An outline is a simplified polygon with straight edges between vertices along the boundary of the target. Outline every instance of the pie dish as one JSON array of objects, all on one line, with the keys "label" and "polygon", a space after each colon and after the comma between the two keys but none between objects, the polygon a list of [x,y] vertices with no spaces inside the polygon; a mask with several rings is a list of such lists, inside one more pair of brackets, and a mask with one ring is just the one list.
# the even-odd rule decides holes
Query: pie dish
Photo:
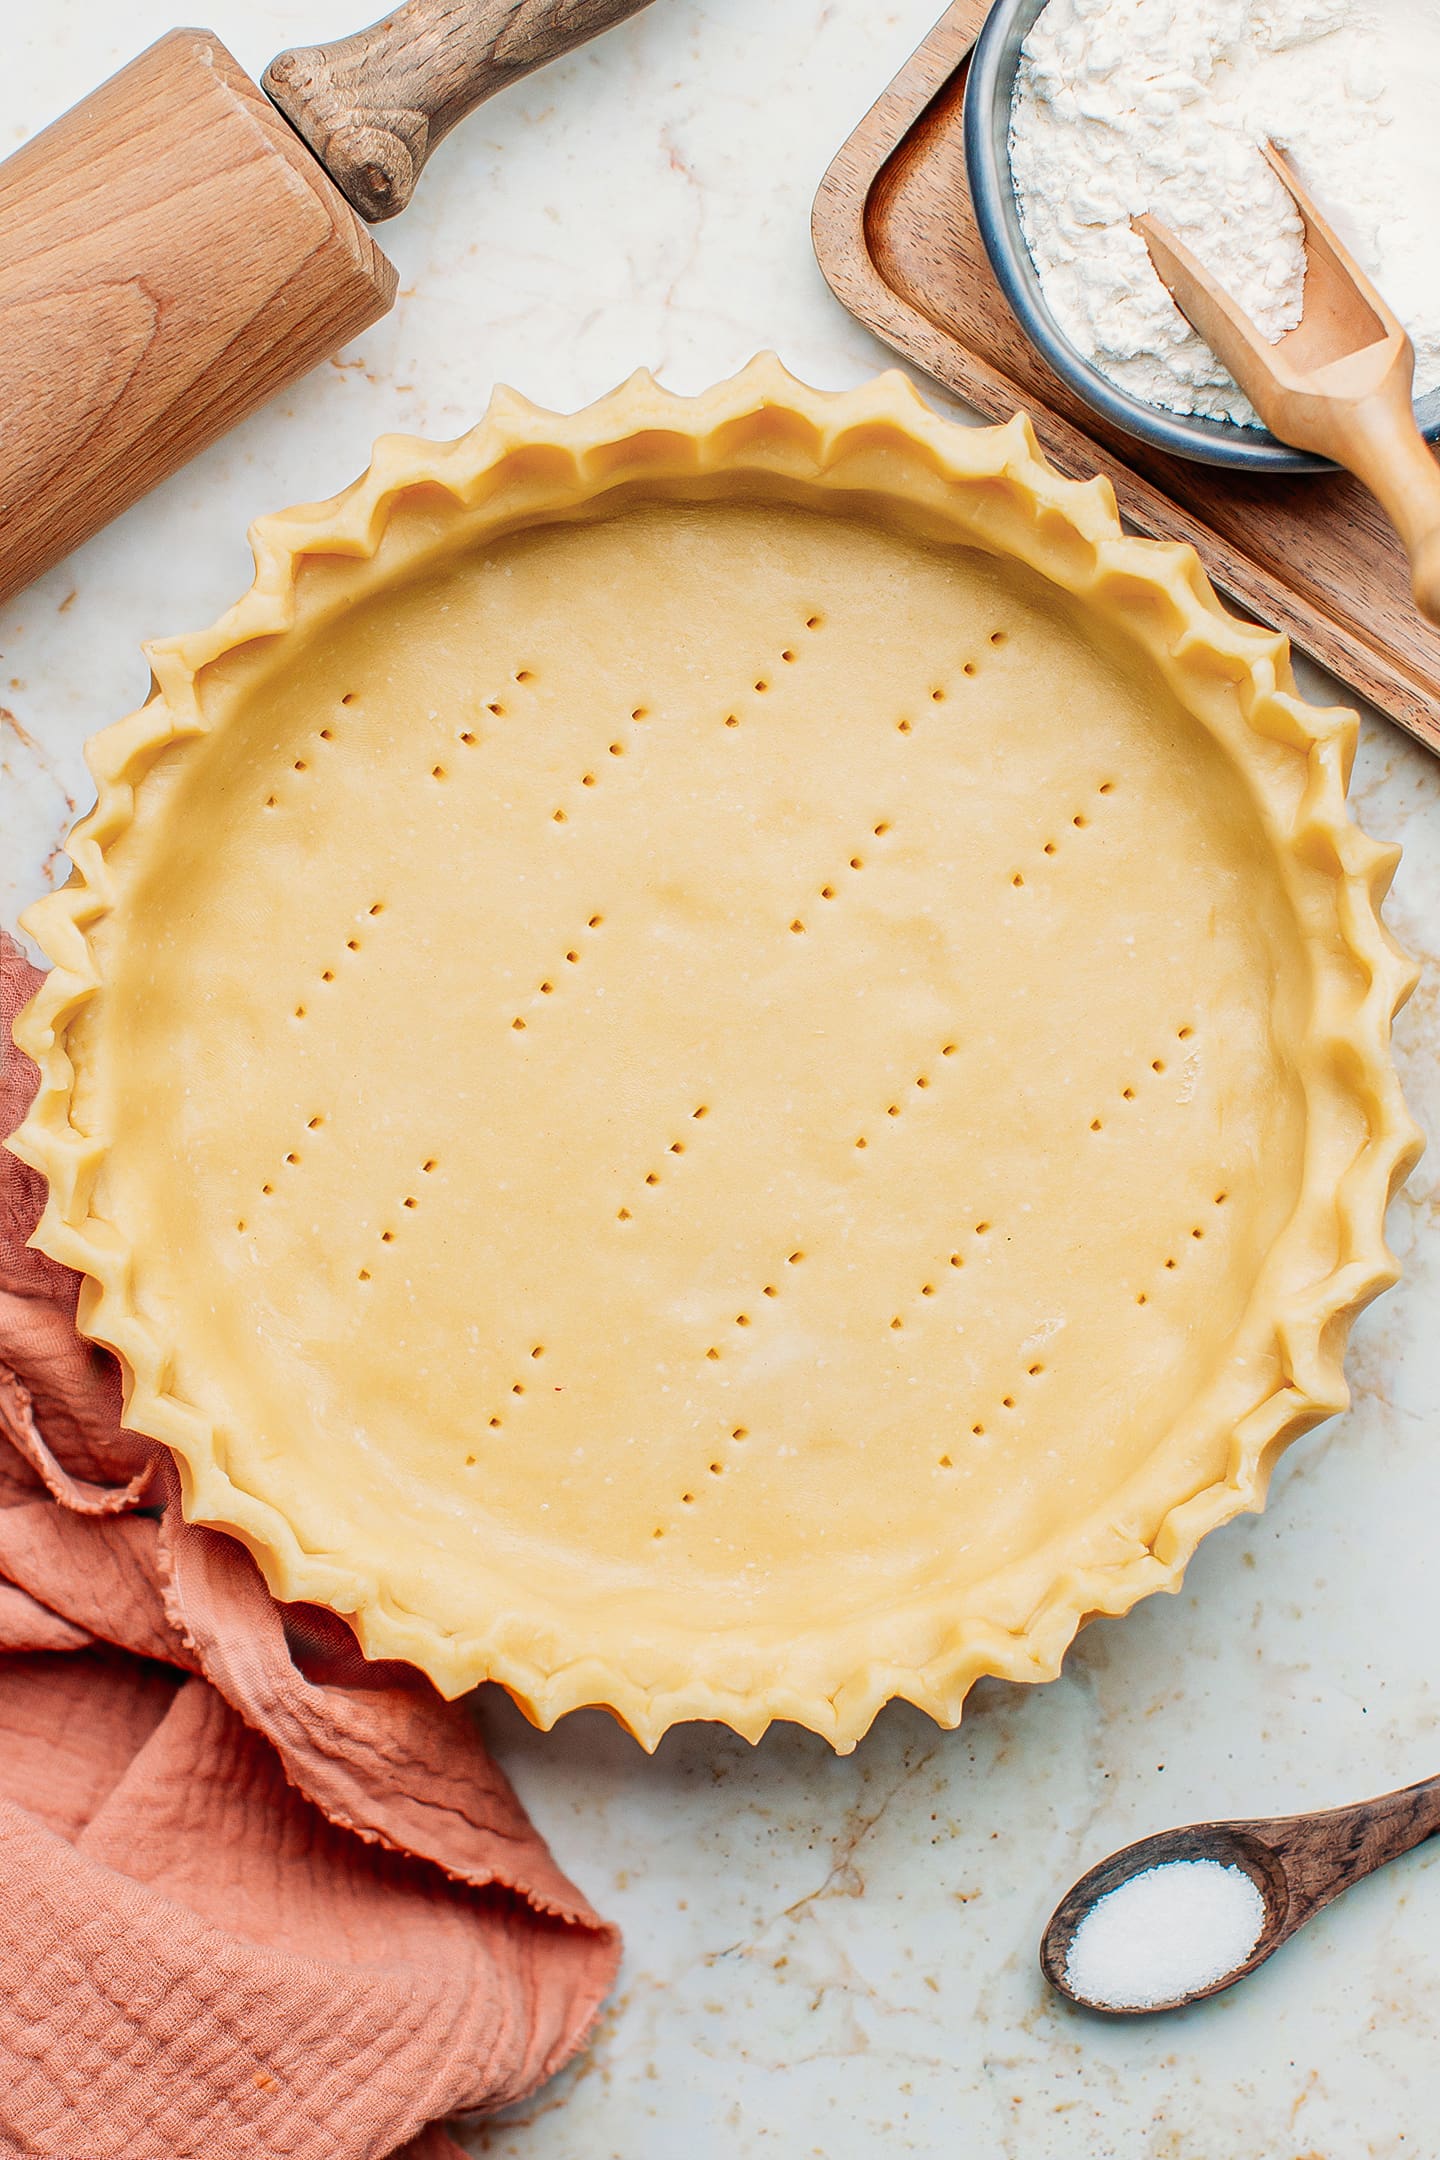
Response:
[{"label": "pie dish", "polygon": [[43,1081],[13,1148],[50,1183],[37,1243],[84,1275],[79,1324],[123,1361],[128,1422],[176,1452],[188,1513],[244,1540],[278,1595],[346,1613],[369,1654],[410,1659],[449,1694],[493,1677],[538,1721],[604,1704],[647,1745],[677,1719],[718,1718],[748,1736],[792,1718],[848,1748],[895,1695],[952,1725],[976,1677],[1050,1678],[1083,1619],[1176,1586],[1200,1536],[1262,1498],[1280,1448],[1347,1400],[1341,1362],[1350,1319],[1396,1272],[1382,1235],[1386,1199],[1419,1150],[1389,1059],[1390,1018],[1413,981],[1378,913],[1396,858],[1350,822],[1343,802],[1357,719],[1296,697],[1284,641],[1225,612],[1189,549],[1124,536],[1106,483],[1065,481],[1040,456],[1028,421],[966,429],[934,417],[896,374],[839,397],[810,392],[767,358],[698,399],[672,398],[645,376],[570,418],[500,392],[478,428],[448,446],[390,437],[344,495],[257,524],[255,586],[212,630],[152,645],[153,695],[91,746],[99,802],[71,836],[72,880],[27,917],[55,966],[16,1031]]}]

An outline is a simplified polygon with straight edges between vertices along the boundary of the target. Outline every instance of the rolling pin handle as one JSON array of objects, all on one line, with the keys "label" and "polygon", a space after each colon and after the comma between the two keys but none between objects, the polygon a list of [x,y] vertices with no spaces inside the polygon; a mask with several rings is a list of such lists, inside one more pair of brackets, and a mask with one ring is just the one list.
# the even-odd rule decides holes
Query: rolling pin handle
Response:
[{"label": "rolling pin handle", "polygon": [[409,0],[372,27],[332,44],[283,52],[262,77],[265,90],[358,213],[371,223],[388,219],[406,206],[429,154],[453,125],[498,90],[632,14],[648,0]]}]

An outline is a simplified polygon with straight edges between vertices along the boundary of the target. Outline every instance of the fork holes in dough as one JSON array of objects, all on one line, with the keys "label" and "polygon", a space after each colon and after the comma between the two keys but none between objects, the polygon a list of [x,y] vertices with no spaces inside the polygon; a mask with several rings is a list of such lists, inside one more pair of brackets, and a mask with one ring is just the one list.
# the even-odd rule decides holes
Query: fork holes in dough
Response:
[{"label": "fork holes in dough", "polygon": [[1007,634],[1002,628],[991,632],[989,641],[992,646],[999,647],[1006,642]]},{"label": "fork holes in dough", "polygon": [[748,1428],[742,1425],[736,1425],[731,1432],[731,1438],[737,1442],[745,1440],[748,1436]]},{"label": "fork holes in dough", "polygon": [[414,1210],[418,1205],[417,1199],[413,1196],[405,1196],[402,1203],[405,1208],[409,1210]]},{"label": "fork holes in dough", "polygon": [[350,691],[342,695],[340,702],[342,706],[349,707],[355,702],[357,693]]},{"label": "fork holes in dough", "polygon": [[909,734],[912,730],[912,722],[907,718],[901,718],[897,723],[897,730],[903,734]]},{"label": "fork holes in dough", "polygon": [[461,731],[458,740],[466,747],[476,746],[477,738],[473,731]]},{"label": "fork holes in dough", "polygon": [[738,727],[739,723],[739,716],[734,713],[730,713],[725,718],[724,725],[730,729],[734,729]]},{"label": "fork holes in dough", "polygon": [[1177,1040],[1185,1041],[1191,1038],[1194,1033],[1194,1027],[1187,1025],[1177,1029]]},{"label": "fork holes in dough", "polygon": [[294,761],[293,770],[299,773],[304,773],[308,768],[306,762],[302,759],[298,759]]},{"label": "fork holes in dough", "polygon": [[977,664],[972,660],[967,660],[963,665],[962,671],[965,676],[973,678],[978,673]]},{"label": "fork holes in dough", "polygon": [[426,1174],[432,1174],[438,1167],[438,1160],[435,1158],[428,1158],[421,1164],[422,1172]]},{"label": "fork holes in dough", "polygon": [[813,631],[822,627],[824,619],[821,614],[816,613],[806,617],[806,627]]},{"label": "fork holes in dough", "polygon": [[796,653],[790,649],[784,649],[781,654],[782,661],[786,663],[793,663],[797,657]]},{"label": "fork holes in dough", "polygon": [[438,764],[431,768],[431,777],[438,782],[443,782],[447,777],[446,769],[442,765]]},{"label": "fork holes in dough", "polygon": [[805,1256],[802,1250],[796,1250],[788,1256],[787,1264],[792,1265],[797,1265],[804,1261]]}]

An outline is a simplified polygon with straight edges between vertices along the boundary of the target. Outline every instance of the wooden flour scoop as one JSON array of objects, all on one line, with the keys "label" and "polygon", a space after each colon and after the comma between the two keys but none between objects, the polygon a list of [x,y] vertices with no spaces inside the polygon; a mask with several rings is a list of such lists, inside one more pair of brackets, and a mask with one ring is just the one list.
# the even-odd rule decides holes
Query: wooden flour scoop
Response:
[{"label": "wooden flour scoop", "polygon": [[1134,221],[1159,275],[1190,322],[1239,383],[1271,433],[1288,444],[1331,458],[1351,471],[1371,490],[1395,526],[1410,558],[1414,598],[1423,616],[1440,625],[1440,470],[1414,420],[1412,397],[1414,355],[1409,336],[1333,233],[1280,154],[1267,143],[1262,152],[1303,217],[1306,264],[1302,321],[1272,345],[1175,235],[1147,214]]},{"label": "wooden flour scoop", "polygon": [[373,28],[330,46],[282,54],[265,73],[266,96],[211,33],[174,30],[0,166],[0,601],[34,578],[252,409],[388,311],[397,277],[364,225],[402,209],[434,144],[484,98],[641,8],[647,0],[409,0]]}]

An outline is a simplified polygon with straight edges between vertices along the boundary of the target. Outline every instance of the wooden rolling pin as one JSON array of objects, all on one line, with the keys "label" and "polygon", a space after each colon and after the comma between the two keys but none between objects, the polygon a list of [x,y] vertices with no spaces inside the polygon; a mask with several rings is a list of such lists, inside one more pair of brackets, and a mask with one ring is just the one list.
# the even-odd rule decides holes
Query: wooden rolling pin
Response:
[{"label": "wooden rolling pin", "polygon": [[397,276],[364,225],[402,210],[432,148],[457,121],[497,90],[640,9],[647,0],[409,0],[378,25],[333,45],[281,54],[265,73],[265,96],[213,35],[199,30],[172,31],[0,166],[0,602],[36,577],[235,422],[389,310]]}]

